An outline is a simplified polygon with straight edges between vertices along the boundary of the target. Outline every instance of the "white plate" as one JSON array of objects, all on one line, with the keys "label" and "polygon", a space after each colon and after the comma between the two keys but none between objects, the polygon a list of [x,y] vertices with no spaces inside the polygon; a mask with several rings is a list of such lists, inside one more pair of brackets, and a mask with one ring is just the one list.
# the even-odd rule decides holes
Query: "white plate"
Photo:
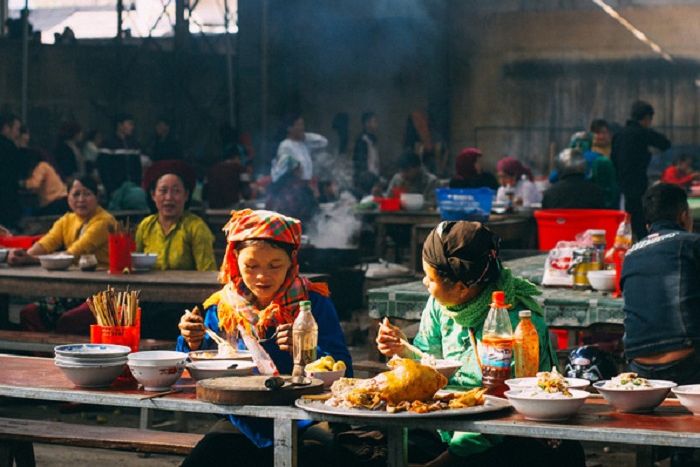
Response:
[{"label": "white plate", "polygon": [[510,402],[504,399],[487,395],[485,405],[456,409],[450,409],[442,410],[420,414],[408,411],[396,413],[388,413],[384,410],[373,410],[358,408],[348,408],[327,406],[323,401],[296,399],[295,405],[304,410],[311,412],[332,415],[361,417],[366,418],[427,418],[463,416],[500,411],[511,407]]}]

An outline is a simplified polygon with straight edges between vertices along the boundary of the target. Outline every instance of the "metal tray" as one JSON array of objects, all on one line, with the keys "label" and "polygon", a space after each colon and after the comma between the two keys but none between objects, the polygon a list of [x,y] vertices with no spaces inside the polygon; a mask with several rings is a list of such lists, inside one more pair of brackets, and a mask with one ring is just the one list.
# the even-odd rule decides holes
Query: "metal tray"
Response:
[{"label": "metal tray", "polygon": [[487,395],[485,405],[458,409],[450,409],[431,412],[421,414],[407,411],[396,413],[388,413],[384,410],[373,410],[358,408],[352,408],[334,407],[326,405],[323,401],[301,399],[297,399],[295,403],[296,406],[306,411],[331,415],[371,418],[431,418],[448,417],[469,416],[499,411],[511,408],[509,400]]}]

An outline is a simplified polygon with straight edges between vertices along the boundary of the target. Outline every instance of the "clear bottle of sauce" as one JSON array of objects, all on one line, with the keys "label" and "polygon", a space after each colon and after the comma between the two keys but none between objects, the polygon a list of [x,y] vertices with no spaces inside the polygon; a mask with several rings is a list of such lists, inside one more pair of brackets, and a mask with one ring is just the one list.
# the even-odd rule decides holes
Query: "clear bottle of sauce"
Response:
[{"label": "clear bottle of sauce", "polygon": [[304,379],[304,368],[307,364],[316,360],[316,354],[318,338],[318,326],[311,312],[311,301],[302,301],[300,304],[300,311],[293,323],[292,330],[293,356],[294,367],[292,374],[293,378],[292,382],[302,382]]}]

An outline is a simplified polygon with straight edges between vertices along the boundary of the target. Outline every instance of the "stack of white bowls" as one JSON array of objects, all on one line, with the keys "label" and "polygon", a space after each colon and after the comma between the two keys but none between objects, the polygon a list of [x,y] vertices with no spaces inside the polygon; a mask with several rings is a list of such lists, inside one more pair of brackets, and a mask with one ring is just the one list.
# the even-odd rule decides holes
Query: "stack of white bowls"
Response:
[{"label": "stack of white bowls", "polygon": [[77,386],[88,388],[106,387],[111,385],[124,370],[128,355],[131,349],[125,346],[106,344],[69,344],[55,347],[55,363],[62,371],[67,378]]}]

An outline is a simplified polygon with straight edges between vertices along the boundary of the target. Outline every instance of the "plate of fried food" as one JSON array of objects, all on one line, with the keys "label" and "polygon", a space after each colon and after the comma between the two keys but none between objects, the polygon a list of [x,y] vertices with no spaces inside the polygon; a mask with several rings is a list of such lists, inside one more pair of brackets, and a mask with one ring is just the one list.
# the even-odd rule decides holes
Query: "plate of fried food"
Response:
[{"label": "plate of fried food", "polygon": [[330,394],[306,396],[296,401],[297,407],[313,412],[335,415],[353,416],[373,418],[390,416],[395,417],[429,417],[462,416],[502,410],[511,406],[507,400],[486,395],[484,388],[477,388],[464,392],[443,390],[448,380],[436,369],[411,359],[397,358],[388,362],[392,370],[381,373],[370,379],[340,378],[332,384]]}]

